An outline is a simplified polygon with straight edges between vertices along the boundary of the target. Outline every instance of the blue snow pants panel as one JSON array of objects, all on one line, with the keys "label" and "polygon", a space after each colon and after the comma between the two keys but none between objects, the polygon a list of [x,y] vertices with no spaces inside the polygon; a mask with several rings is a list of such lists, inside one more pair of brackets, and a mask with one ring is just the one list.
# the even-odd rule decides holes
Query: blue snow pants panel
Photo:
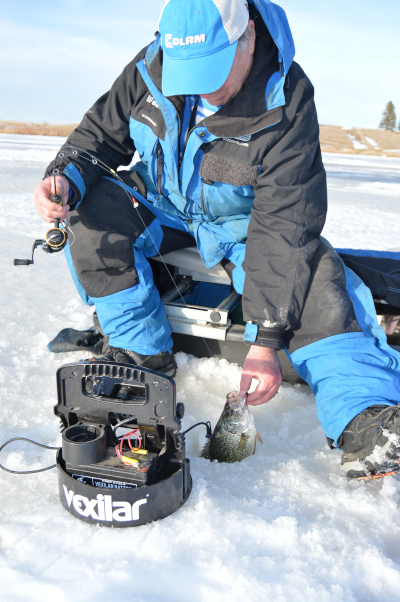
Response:
[{"label": "blue snow pants panel", "polygon": [[109,344],[114,347],[132,350],[144,355],[153,355],[163,351],[171,351],[173,344],[171,336],[171,329],[158,291],[154,284],[152,270],[143,252],[134,248],[135,266],[139,281],[137,285],[104,297],[97,298],[91,297],[96,307],[98,318],[103,330],[109,337]]},{"label": "blue snow pants panel", "polygon": [[361,332],[347,332],[319,340],[296,350],[289,356],[296,371],[310,386],[316,398],[318,417],[327,436],[337,444],[340,436],[347,425],[356,415],[372,405],[397,405],[400,401],[400,354],[387,344],[385,334],[378,324],[373,301],[370,291],[350,269],[345,268],[346,282],[346,289],[352,303]]},{"label": "blue snow pants panel", "polygon": [[[167,215],[158,215],[149,201],[128,186],[123,187],[112,179],[104,178],[86,195],[83,203],[70,214],[68,223],[75,235],[75,240],[70,249],[72,263],[71,270],[82,295],[95,305],[101,327],[108,337],[111,346],[135,351],[144,355],[151,355],[172,349],[171,329],[157,289],[154,283],[152,269],[147,258],[156,256],[159,249],[162,254],[196,244],[193,236],[186,231],[184,225],[177,223],[175,217],[169,222]],[[134,208],[131,194],[138,198],[139,206]]]}]

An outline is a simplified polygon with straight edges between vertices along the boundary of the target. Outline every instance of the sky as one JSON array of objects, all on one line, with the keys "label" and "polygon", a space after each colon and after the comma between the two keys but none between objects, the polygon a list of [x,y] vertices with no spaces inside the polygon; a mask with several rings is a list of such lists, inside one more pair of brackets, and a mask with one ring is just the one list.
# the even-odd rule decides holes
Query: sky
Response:
[{"label": "sky", "polygon": [[[15,2],[0,0],[0,120],[58,123],[77,123],[98,97],[107,91],[127,63],[131,61],[140,49],[152,41],[164,0],[57,0],[22,0]],[[348,127],[377,128],[386,103],[391,100],[397,108],[397,115],[400,120],[400,38],[399,34],[400,4],[397,0],[382,0],[378,4],[372,0],[282,0],[279,4],[286,10],[296,45],[296,57],[314,84],[320,123]]]}]

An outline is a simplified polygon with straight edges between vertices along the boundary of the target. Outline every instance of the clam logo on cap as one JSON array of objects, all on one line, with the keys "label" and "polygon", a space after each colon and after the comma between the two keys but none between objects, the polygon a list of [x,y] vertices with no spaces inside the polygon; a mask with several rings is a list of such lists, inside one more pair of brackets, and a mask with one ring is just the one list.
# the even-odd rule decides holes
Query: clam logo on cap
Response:
[{"label": "clam logo on cap", "polygon": [[192,44],[205,43],[206,39],[206,34],[202,34],[198,34],[194,36],[187,36],[185,39],[181,38],[173,37],[173,34],[165,34],[165,48],[172,48],[175,46],[184,46]]}]

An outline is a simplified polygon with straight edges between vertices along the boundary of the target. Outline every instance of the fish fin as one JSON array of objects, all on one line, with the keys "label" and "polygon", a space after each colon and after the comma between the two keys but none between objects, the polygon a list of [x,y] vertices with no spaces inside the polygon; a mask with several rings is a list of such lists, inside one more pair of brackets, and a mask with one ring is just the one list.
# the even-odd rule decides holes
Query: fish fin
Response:
[{"label": "fish fin", "polygon": [[200,455],[200,457],[210,460],[211,460],[210,447],[211,440],[208,440],[205,444],[202,451]]},{"label": "fish fin", "polygon": [[258,439],[263,445],[263,442],[264,444],[263,439],[260,433],[257,431],[256,435],[256,439]]},{"label": "fish fin", "polygon": [[249,436],[242,433],[241,438],[238,445],[238,450],[244,450],[247,444],[247,440],[249,439]]}]

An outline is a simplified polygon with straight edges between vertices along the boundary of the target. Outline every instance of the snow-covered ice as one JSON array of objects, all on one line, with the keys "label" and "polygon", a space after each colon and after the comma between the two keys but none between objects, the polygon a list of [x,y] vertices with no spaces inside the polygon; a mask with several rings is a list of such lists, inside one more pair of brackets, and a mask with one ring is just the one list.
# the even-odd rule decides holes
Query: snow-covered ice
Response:
[{"label": "snow-covered ice", "polygon": [[328,178],[328,193],[329,207],[327,219],[323,234],[336,248],[372,248],[380,250],[398,250],[400,246],[400,158],[346,155],[328,153],[323,156]]},{"label": "snow-covered ice", "polygon": [[[121,598],[135,602],[252,600],[257,601],[375,601],[400,600],[400,482],[396,477],[374,482],[348,482],[340,468],[340,453],[328,450],[316,413],[314,399],[306,386],[283,384],[277,396],[268,404],[252,410],[265,445],[258,445],[256,455],[234,465],[213,463],[198,457],[200,432],[198,428],[187,435],[187,453],[190,458],[194,489],[187,503],[173,515],[157,523],[133,529],[109,529],[86,524],[68,515],[59,502],[56,471],[26,476],[1,472],[1,514],[0,599],[9,602],[113,601]],[[42,237],[47,227],[36,214],[32,202],[32,190],[63,140],[54,138],[0,135],[0,186],[1,338],[0,388],[2,405],[0,443],[14,436],[24,436],[51,445],[60,445],[59,426],[52,409],[56,401],[55,372],[61,364],[84,357],[86,353],[50,355],[45,346],[65,324],[80,329],[90,324],[91,311],[82,304],[72,284],[63,256],[36,252],[34,266],[17,268],[12,266],[12,259],[29,257],[33,239]],[[387,249],[400,247],[400,159],[327,154],[325,159],[328,175],[330,210],[324,234],[336,246]],[[177,399],[185,403],[184,429],[201,419],[216,423],[227,392],[238,386],[240,375],[238,366],[214,359],[198,359],[178,354]],[[54,463],[54,453],[16,443],[2,453],[2,461],[13,469],[35,468]]]}]

